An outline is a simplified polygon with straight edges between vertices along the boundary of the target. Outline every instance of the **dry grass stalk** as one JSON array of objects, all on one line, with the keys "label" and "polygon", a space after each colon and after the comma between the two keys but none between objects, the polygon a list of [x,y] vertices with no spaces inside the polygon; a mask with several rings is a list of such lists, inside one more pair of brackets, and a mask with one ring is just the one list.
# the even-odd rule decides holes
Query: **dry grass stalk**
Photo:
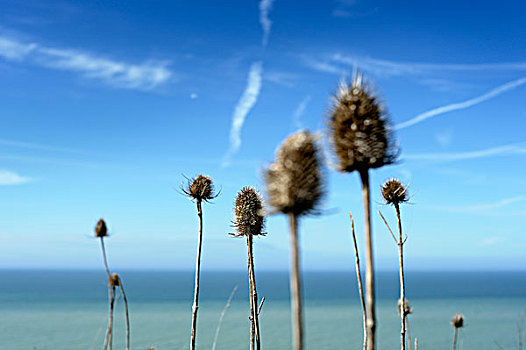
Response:
[{"label": "dry grass stalk", "polygon": [[394,239],[398,247],[399,259],[400,298],[399,301],[399,312],[401,319],[401,350],[405,350],[406,346],[406,320],[407,312],[406,314],[405,281],[404,270],[403,247],[406,240],[402,238],[402,226],[400,209],[399,205],[402,203],[407,202],[408,198],[407,193],[407,187],[402,185],[400,181],[396,179],[390,179],[384,183],[381,189],[382,195],[386,203],[394,206],[397,218],[398,230],[399,235],[397,240],[392,232],[387,222],[380,212],[379,213]]},{"label": "dry grass stalk", "polygon": [[200,268],[202,244],[203,225],[202,206],[203,201],[207,202],[212,199],[216,198],[219,194],[214,192],[214,188],[210,177],[200,175],[197,177],[192,179],[188,179],[187,186],[181,186],[182,192],[188,197],[196,202],[197,212],[199,222],[198,239],[196,259],[194,291],[194,298],[192,310],[191,336],[190,341],[190,349],[195,350],[197,322],[197,318],[199,295]]},{"label": "dry grass stalk", "polygon": [[293,342],[293,350],[303,350],[303,314],[301,290],[300,253],[298,238],[298,220],[300,216],[312,213],[320,202],[323,192],[323,182],[315,139],[308,131],[301,131],[287,138],[277,151],[275,162],[270,165],[265,174],[270,205],[277,211],[287,215],[289,219],[291,243],[290,287],[291,295]]},{"label": "dry grass stalk", "polygon": [[249,295],[250,313],[250,321],[251,325],[250,332],[250,349],[253,350],[255,349],[260,350],[261,346],[258,311],[257,307],[258,301],[253,254],[253,237],[256,236],[266,235],[262,232],[264,225],[264,217],[262,213],[263,209],[262,204],[262,199],[260,193],[255,189],[248,187],[244,187],[237,195],[234,207],[235,219],[233,223],[238,233],[232,235],[239,237],[246,236],[247,240],[248,260]]},{"label": "dry grass stalk", "polygon": [[451,321],[452,326],[455,328],[454,333],[453,345],[452,350],[456,350],[457,346],[457,344],[458,330],[463,327],[464,323],[464,317],[462,314],[456,313],[453,317]]},{"label": "dry grass stalk", "polygon": [[363,333],[364,331],[363,340],[363,349],[366,350],[367,348],[367,319],[366,306],[364,297],[362,281],[360,265],[359,255],[356,236],[355,233],[353,217],[351,212],[349,212],[351,223],[351,228],[354,245],[355,253],[355,260],[358,289],[362,308],[363,316]]},{"label": "dry grass stalk", "polygon": [[374,350],[376,346],[375,334],[376,326],[374,266],[370,204],[369,169],[379,168],[395,161],[396,153],[392,145],[388,124],[387,116],[378,100],[372,93],[367,83],[363,80],[362,75],[358,74],[349,85],[342,82],[334,99],[334,103],[330,113],[328,124],[331,132],[333,148],[337,156],[339,164],[339,170],[346,173],[356,171],[360,174],[365,217],[366,275],[367,336],[368,340],[367,349]]},{"label": "dry grass stalk", "polygon": [[216,349],[217,342],[220,330],[223,320],[224,317],[228,308],[230,307],[231,303],[232,300],[238,288],[237,284],[233,289],[220,315],[220,317],[216,329],[212,346],[212,350]]}]

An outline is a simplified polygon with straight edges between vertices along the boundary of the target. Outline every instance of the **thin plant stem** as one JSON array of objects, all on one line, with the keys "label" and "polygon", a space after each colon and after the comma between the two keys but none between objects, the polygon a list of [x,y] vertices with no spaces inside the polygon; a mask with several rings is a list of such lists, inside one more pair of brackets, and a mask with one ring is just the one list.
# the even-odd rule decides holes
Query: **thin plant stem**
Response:
[{"label": "thin plant stem", "polygon": [[300,254],[298,240],[298,219],[295,213],[289,213],[289,218],[291,242],[291,260],[290,283],[292,315],[293,345],[292,350],[303,350],[303,323],[302,308],[301,285],[301,281],[299,255]]},{"label": "thin plant stem", "polygon": [[110,302],[109,305],[109,314],[108,325],[104,343],[103,348],[105,350],[112,350],[113,330],[113,316],[114,312],[115,296],[115,287],[110,280],[109,295]]},{"label": "thin plant stem", "polygon": [[128,303],[125,291],[123,286],[122,281],[119,276],[119,285],[121,293],[123,298],[125,310],[126,330],[126,350],[130,350],[130,323],[129,314]]},{"label": "thin plant stem", "polygon": [[[406,322],[407,340],[407,346],[408,350],[411,350],[412,343],[410,334],[409,319],[406,314],[405,322]],[[416,338],[415,339],[416,341]]]},{"label": "thin plant stem", "polygon": [[367,348],[367,319],[366,306],[364,297],[362,281],[359,255],[356,236],[355,231],[353,218],[351,212],[349,212],[351,223],[352,238],[353,238],[355,253],[355,260],[357,281],[359,294],[362,308],[363,318],[363,333],[364,331],[363,340],[363,349],[366,350]]},{"label": "thin plant stem", "polygon": [[455,350],[456,350],[457,340],[458,329],[459,328],[455,327],[454,334],[453,346],[452,349]]},{"label": "thin plant stem", "polygon": [[[255,345],[255,350],[260,350],[260,335],[259,328],[258,305],[258,300],[257,291],[254,268],[253,249],[253,236],[250,234],[247,235],[248,259],[249,280],[250,290],[250,302],[251,320],[251,348]],[[252,343],[253,339],[255,343]]]},{"label": "thin plant stem", "polygon": [[235,293],[236,293],[238,286],[236,285],[233,289],[226,303],[226,304],[221,313],[220,316],[217,327],[216,328],[214,339],[212,346],[212,350],[215,350],[221,326],[225,315],[227,310],[230,306]]},{"label": "thin plant stem", "polygon": [[200,266],[201,254],[202,243],[203,221],[202,214],[201,201],[197,199],[196,203],[197,207],[197,211],[199,222],[199,226],[198,243],[196,260],[195,275],[195,284],[194,299],[192,309],[192,317],[191,332],[190,349],[195,350],[196,337],[198,305],[199,295]]},{"label": "thin plant stem", "polygon": [[400,296],[401,304],[400,308],[401,322],[401,350],[405,350],[406,329],[406,325],[405,321],[406,317],[405,302],[405,282],[404,271],[403,252],[403,248],[404,242],[402,238],[402,229],[401,216],[399,206],[396,202],[394,205],[397,217],[399,236],[398,240],[399,260],[400,288]]},{"label": "thin plant stem", "polygon": [[106,254],[105,246],[104,241],[104,237],[100,237],[103,260],[106,272],[109,280],[111,280],[111,275],[108,264]]},{"label": "thin plant stem", "polygon": [[375,350],[376,341],[375,336],[376,325],[375,306],[375,283],[373,257],[372,227],[371,222],[370,193],[368,170],[359,171],[362,184],[362,194],[365,217],[365,235],[366,257],[366,289],[367,323],[367,350]]},{"label": "thin plant stem", "polygon": [[418,350],[418,340],[419,339],[415,338],[415,350]]}]

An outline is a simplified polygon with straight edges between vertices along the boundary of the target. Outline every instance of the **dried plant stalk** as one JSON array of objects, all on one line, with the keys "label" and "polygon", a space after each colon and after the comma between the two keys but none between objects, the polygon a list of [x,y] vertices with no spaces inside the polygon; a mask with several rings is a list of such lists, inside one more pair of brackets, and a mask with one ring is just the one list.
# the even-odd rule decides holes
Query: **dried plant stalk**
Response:
[{"label": "dried plant stalk", "polygon": [[353,217],[351,212],[349,212],[351,223],[352,238],[353,238],[355,253],[355,260],[357,281],[359,294],[362,308],[363,318],[363,333],[364,331],[363,340],[363,349],[366,350],[367,348],[367,319],[366,306],[364,297],[362,281],[360,265],[359,255],[356,236],[355,233]]},{"label": "dried plant stalk", "polygon": [[289,213],[289,218],[291,242],[291,257],[290,280],[290,285],[292,308],[293,343],[293,350],[299,350],[303,349],[303,320],[301,288],[301,281],[299,255],[300,254],[298,240],[298,221],[296,215],[293,213]]},{"label": "dried plant stalk", "polygon": [[190,344],[190,349],[193,350],[195,349],[196,337],[197,321],[197,317],[199,297],[200,268],[202,244],[203,220],[202,215],[201,200],[196,200],[197,208],[197,213],[199,220],[199,227],[198,240],[196,260],[195,275],[195,282],[194,299],[192,309],[191,337]]},{"label": "dried plant stalk", "polygon": [[116,289],[115,286],[110,283],[109,292],[109,314],[108,325],[104,343],[103,345],[103,349],[106,350],[112,350],[113,332],[113,319],[115,300],[115,294]]},{"label": "dried plant stalk", "polygon": [[253,251],[253,235],[248,233],[247,237],[248,255],[248,259],[250,299],[251,323],[251,349],[255,345],[255,350],[260,350],[260,336],[259,327],[258,304],[258,300],[254,268]]},{"label": "dried plant stalk", "polygon": [[235,293],[236,293],[238,286],[236,285],[233,289],[220,315],[220,316],[217,327],[216,328],[214,339],[212,346],[212,350],[216,349],[217,342],[220,330],[223,320],[227,310],[230,306]]}]

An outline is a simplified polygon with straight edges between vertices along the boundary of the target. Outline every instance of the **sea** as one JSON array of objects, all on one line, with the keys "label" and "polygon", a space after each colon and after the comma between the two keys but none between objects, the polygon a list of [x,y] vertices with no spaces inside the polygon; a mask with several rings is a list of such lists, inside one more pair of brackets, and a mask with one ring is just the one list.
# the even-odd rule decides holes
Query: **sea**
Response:
[{"label": "sea", "polygon": [[[406,294],[413,310],[408,319],[411,340],[418,339],[418,350],[438,350],[451,349],[454,329],[449,322],[455,313],[462,313],[465,319],[464,327],[459,330],[458,349],[519,349],[519,334],[526,334],[526,272],[444,272],[406,271]],[[104,271],[0,270],[0,349],[54,350],[89,349],[101,349],[108,320],[108,300],[107,279]],[[131,349],[138,350],[188,349],[194,284],[192,271],[126,271],[119,271],[128,298],[131,327]],[[305,339],[306,349],[361,349],[363,340],[362,315],[354,271],[344,272],[304,272],[303,277]],[[197,332],[197,349],[235,350],[248,349],[249,331],[249,310],[246,272],[214,272],[202,272]],[[277,350],[291,349],[291,325],[288,272],[257,271],[256,275],[259,298],[265,297],[260,316],[261,339],[262,349]],[[376,279],[377,313],[377,348],[388,350],[400,348],[400,320],[396,306],[399,295],[398,274],[394,272],[377,272]],[[115,311],[113,349],[125,349],[125,319],[122,299],[118,299]],[[220,324],[219,320],[231,293],[238,286]]]}]

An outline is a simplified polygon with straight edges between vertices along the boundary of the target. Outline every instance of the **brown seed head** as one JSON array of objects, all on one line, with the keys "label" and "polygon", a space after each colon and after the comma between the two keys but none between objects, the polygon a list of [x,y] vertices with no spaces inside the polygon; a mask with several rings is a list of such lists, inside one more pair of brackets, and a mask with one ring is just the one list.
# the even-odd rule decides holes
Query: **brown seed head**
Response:
[{"label": "brown seed head", "polygon": [[388,180],[382,185],[381,192],[386,204],[390,204],[397,205],[404,202],[408,202],[407,186],[404,187],[401,182],[397,179],[392,178]]},{"label": "brown seed head", "polygon": [[[405,315],[411,314],[413,311],[413,310],[410,305],[409,301],[406,299],[405,298],[404,311],[405,311]],[[399,299],[397,303],[398,309],[398,310],[399,315],[402,307],[402,299]]]},{"label": "brown seed head", "polygon": [[396,157],[396,152],[393,148],[390,135],[387,116],[366,82],[362,80],[362,75],[358,74],[349,85],[342,83],[334,99],[334,103],[329,113],[328,125],[331,133],[333,146],[339,162],[339,170],[342,172],[363,171],[393,163]]},{"label": "brown seed head", "polygon": [[321,199],[323,194],[323,180],[320,168],[320,162],[314,136],[307,131],[302,131],[288,137],[279,148],[276,154],[275,162],[270,165],[265,174],[269,203],[273,207],[278,211],[285,213],[293,213],[297,215],[302,215],[310,213],[315,210]]},{"label": "brown seed head", "polygon": [[195,178],[189,179],[186,186],[182,186],[181,190],[190,198],[193,200],[202,201],[206,202],[217,197],[218,193],[214,193],[214,187],[211,178],[203,175],[199,175]]},{"label": "brown seed head", "polygon": [[109,285],[112,286],[116,286],[114,287],[120,286],[120,278],[118,274],[116,273],[112,273],[109,280]]},{"label": "brown seed head", "polygon": [[458,313],[454,315],[451,321],[452,326],[453,326],[456,328],[462,328],[464,323],[464,316],[461,314]]},{"label": "brown seed head", "polygon": [[101,218],[97,223],[95,229],[95,237],[99,237],[100,238],[108,236],[107,227],[105,221]]},{"label": "brown seed head", "polygon": [[265,235],[262,231],[264,226],[264,220],[261,195],[257,190],[249,187],[243,187],[237,196],[234,209],[235,217],[234,226],[239,233],[234,236],[261,235]]}]

